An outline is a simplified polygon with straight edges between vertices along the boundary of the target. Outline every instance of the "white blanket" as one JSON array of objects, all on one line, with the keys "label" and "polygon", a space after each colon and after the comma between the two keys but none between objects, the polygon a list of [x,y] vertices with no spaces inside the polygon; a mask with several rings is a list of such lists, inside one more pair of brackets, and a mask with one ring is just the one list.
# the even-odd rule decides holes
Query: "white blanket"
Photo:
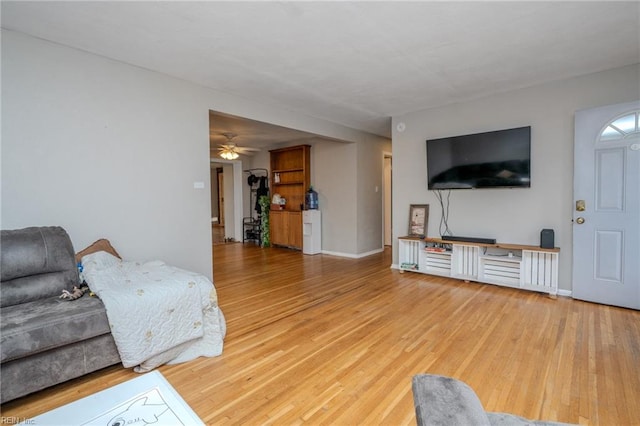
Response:
[{"label": "white blanket", "polygon": [[137,372],[148,371],[162,364],[183,362],[202,356],[215,356],[221,354],[225,330],[224,316],[218,307],[215,287],[205,276],[167,265],[162,261],[141,262],[125,262],[105,252],[98,252],[82,257],[83,277],[91,289],[105,304],[108,320],[124,367],[134,367]]}]

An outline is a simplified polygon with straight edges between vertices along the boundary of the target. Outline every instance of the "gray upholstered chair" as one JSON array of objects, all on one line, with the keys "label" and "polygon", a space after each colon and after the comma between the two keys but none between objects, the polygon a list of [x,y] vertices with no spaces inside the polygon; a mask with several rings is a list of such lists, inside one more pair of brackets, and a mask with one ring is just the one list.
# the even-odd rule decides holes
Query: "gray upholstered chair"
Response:
[{"label": "gray upholstered chair", "polygon": [[505,425],[521,426],[528,425],[568,425],[564,423],[530,420],[510,414],[486,412],[476,394],[468,385],[461,381],[453,378],[443,376],[427,374],[421,374],[413,377],[412,386],[416,419],[418,426],[464,426]]}]

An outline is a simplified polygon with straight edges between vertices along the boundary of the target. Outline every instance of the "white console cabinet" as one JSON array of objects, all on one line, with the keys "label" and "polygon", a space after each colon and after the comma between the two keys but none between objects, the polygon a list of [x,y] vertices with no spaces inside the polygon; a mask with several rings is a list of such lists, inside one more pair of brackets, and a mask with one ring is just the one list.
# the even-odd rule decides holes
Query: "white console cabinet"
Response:
[{"label": "white console cabinet", "polygon": [[455,242],[432,238],[399,237],[399,270],[409,271],[493,284],[547,293],[555,296],[558,291],[558,268],[559,248],[546,249],[534,246],[511,244],[488,244],[465,242]]}]

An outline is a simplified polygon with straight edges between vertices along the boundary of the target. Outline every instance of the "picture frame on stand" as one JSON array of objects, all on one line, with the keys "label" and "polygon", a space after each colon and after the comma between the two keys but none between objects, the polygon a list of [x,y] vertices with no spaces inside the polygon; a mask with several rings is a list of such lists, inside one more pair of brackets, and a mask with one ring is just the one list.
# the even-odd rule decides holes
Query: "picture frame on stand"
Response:
[{"label": "picture frame on stand", "polygon": [[409,212],[409,228],[408,233],[410,237],[426,237],[428,228],[429,204],[411,204]]}]

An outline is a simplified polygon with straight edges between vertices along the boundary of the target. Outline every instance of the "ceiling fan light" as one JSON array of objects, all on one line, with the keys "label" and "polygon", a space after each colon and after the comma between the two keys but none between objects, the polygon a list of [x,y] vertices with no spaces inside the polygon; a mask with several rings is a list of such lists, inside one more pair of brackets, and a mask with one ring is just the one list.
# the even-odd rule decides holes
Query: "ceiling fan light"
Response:
[{"label": "ceiling fan light", "polygon": [[220,157],[227,160],[233,160],[238,158],[239,156],[239,154],[234,151],[230,150],[225,150],[227,151],[223,151],[220,153]]}]

